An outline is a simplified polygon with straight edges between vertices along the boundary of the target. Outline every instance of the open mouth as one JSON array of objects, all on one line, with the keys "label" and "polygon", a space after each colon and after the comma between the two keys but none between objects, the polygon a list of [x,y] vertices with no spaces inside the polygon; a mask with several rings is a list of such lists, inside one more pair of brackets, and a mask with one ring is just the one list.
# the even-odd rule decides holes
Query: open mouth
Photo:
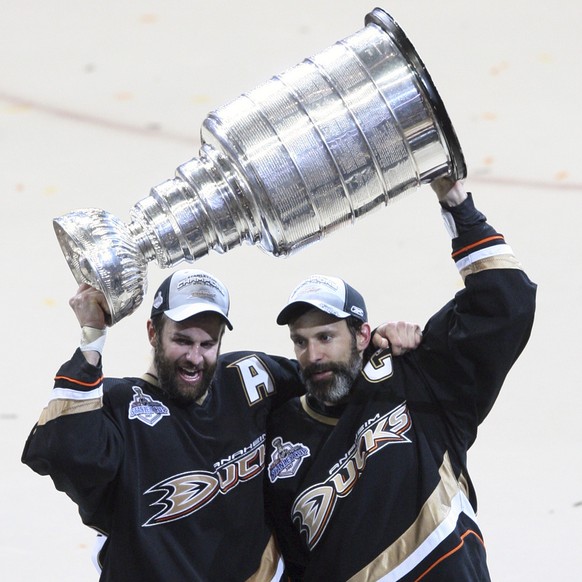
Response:
[{"label": "open mouth", "polygon": [[199,369],[191,370],[183,368],[178,368],[178,373],[181,379],[185,382],[189,384],[195,384],[199,383],[202,379],[203,375],[203,371]]}]

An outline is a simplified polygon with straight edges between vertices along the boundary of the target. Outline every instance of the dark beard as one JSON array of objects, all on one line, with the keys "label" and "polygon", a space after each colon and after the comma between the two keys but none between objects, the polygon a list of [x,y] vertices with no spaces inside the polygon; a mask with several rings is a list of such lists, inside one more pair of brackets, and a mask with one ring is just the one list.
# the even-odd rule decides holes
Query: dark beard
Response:
[{"label": "dark beard", "polygon": [[209,368],[204,368],[203,381],[196,386],[184,386],[179,377],[177,371],[178,365],[169,361],[165,356],[159,343],[154,349],[154,363],[157,373],[159,385],[160,389],[168,395],[173,400],[182,405],[187,405],[196,401],[207,393],[214,375],[216,364]]},{"label": "dark beard", "polygon": [[[315,364],[310,365],[302,370],[302,374],[306,387],[307,393],[322,403],[334,404],[338,404],[346,400],[350,393],[353,384],[361,370],[362,364],[362,356],[357,350],[355,345],[353,345],[349,360],[346,364],[338,362],[334,362]],[[325,371],[330,371],[334,373],[331,381],[317,382],[311,379],[313,375]]]}]

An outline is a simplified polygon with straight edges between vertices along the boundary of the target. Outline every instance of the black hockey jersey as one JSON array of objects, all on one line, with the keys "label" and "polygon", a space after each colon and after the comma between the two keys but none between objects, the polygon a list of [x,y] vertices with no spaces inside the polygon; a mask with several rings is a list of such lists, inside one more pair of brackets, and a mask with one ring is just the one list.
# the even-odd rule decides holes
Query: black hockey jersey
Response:
[{"label": "black hockey jersey", "polygon": [[341,408],[326,408],[305,396],[289,401],[270,416],[267,435],[267,499],[290,576],[293,580],[322,581],[430,580],[475,582],[489,580],[483,539],[476,521],[476,497],[466,466],[467,451],[476,437],[477,428],[492,407],[506,376],[529,338],[534,316],[536,287],[521,269],[502,236],[485,223],[453,240],[453,257],[465,279],[465,288],[427,322],[420,348],[394,359],[388,350],[375,353],[363,368],[349,402]]},{"label": "black hockey jersey", "polygon": [[258,353],[240,352],[220,356],[211,389],[203,405],[178,406],[154,385],[155,379],[147,375],[143,378],[103,379],[101,368],[90,365],[78,349],[71,360],[63,365],[56,376],[52,398],[26,443],[22,460],[41,475],[50,475],[58,489],[65,492],[78,506],[83,522],[108,536],[101,554],[102,581],[243,581],[255,576],[257,580],[277,579],[283,568],[263,511],[263,483],[266,418],[274,403],[298,394],[300,386],[295,362]]}]

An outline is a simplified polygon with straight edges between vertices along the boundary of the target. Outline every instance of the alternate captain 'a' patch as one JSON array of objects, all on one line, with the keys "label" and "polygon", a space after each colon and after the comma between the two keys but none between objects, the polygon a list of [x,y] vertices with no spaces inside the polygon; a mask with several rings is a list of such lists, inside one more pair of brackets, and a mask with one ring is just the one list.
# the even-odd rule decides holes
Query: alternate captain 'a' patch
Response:
[{"label": "alternate captain 'a' patch", "polygon": [[310,456],[310,451],[308,447],[302,444],[293,444],[289,442],[284,443],[280,437],[275,437],[272,442],[274,450],[271,456],[271,461],[268,466],[268,475],[271,482],[275,482],[279,478],[289,478],[295,476],[301,464],[306,457]]},{"label": "alternate captain 'a' patch", "polygon": [[134,396],[129,405],[128,416],[129,420],[136,419],[150,426],[154,426],[165,416],[170,416],[169,410],[162,402],[154,400],[153,398],[143,392],[141,388],[137,386],[133,386]]}]

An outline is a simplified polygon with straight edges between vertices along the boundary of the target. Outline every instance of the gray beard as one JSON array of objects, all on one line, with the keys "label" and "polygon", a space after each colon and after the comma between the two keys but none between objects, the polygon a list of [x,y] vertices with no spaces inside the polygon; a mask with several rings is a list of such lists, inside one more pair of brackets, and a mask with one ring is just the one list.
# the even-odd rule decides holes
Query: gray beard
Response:
[{"label": "gray beard", "polygon": [[[305,384],[307,393],[320,402],[334,405],[345,401],[348,397],[351,391],[353,385],[362,368],[362,357],[354,345],[347,364],[335,362],[311,365],[302,370],[302,374]],[[314,374],[328,370],[333,372],[333,377],[331,381],[323,382],[317,382],[310,379]]]}]

